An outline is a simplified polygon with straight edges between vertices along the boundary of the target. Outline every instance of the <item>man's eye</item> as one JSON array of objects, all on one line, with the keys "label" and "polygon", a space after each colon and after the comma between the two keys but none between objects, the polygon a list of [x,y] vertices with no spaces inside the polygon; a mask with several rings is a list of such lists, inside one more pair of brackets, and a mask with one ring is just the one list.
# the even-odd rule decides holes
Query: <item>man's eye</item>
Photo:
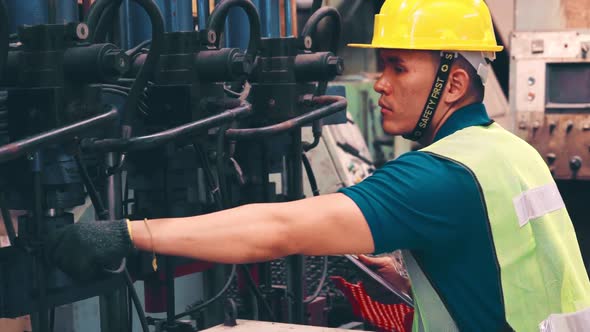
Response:
[{"label": "man's eye", "polygon": [[400,73],[404,72],[405,70],[405,68],[398,66],[394,66],[394,68],[395,72]]}]

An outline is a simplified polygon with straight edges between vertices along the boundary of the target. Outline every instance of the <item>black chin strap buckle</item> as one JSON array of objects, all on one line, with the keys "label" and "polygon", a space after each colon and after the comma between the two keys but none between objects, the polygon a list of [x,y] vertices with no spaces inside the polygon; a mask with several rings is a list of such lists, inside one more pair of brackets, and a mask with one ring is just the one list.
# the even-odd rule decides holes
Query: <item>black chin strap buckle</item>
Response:
[{"label": "black chin strap buckle", "polygon": [[441,52],[441,59],[436,76],[419,120],[412,132],[403,136],[404,138],[416,141],[423,137],[424,134],[429,127],[434,116],[435,111],[437,108],[449,77],[451,67],[458,54],[457,52]]}]

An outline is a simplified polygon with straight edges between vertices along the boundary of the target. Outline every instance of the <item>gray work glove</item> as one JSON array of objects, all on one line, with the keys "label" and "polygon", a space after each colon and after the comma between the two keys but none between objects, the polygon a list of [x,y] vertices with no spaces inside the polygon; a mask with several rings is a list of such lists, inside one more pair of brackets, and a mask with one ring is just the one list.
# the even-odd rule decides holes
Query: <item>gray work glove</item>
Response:
[{"label": "gray work glove", "polygon": [[105,268],[120,265],[122,259],[132,252],[133,246],[129,233],[126,220],[121,220],[82,222],[73,225],[69,225],[54,231],[49,234],[46,244],[46,253],[48,260],[74,279],[82,281],[93,279],[100,275]]}]

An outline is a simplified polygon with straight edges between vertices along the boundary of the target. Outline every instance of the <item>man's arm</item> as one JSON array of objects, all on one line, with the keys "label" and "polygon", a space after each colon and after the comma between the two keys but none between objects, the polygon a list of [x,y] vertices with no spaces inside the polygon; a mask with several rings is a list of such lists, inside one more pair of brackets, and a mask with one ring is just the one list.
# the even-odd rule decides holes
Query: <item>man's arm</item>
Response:
[{"label": "man's arm", "polygon": [[203,260],[225,263],[243,263],[269,260],[294,254],[319,255],[354,253],[372,253],[374,249],[373,239],[369,228],[361,211],[351,199],[342,194],[333,194],[283,203],[252,204],[206,215],[181,218],[155,219],[147,221],[153,237],[153,248],[149,233],[143,221],[135,221],[130,224],[134,244],[138,249],[170,255],[190,257]]}]

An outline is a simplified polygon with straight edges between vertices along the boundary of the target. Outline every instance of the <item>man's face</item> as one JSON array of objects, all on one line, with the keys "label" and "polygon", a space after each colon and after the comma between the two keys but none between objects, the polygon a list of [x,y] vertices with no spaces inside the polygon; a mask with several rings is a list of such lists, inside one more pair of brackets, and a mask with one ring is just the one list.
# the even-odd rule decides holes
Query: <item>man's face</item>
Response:
[{"label": "man's face", "polygon": [[379,54],[384,64],[384,71],[374,84],[375,91],[381,94],[379,105],[381,109],[383,131],[392,135],[400,135],[410,133],[416,126],[426,101],[434,80],[438,63],[436,63],[432,52],[424,51],[381,49]]}]

